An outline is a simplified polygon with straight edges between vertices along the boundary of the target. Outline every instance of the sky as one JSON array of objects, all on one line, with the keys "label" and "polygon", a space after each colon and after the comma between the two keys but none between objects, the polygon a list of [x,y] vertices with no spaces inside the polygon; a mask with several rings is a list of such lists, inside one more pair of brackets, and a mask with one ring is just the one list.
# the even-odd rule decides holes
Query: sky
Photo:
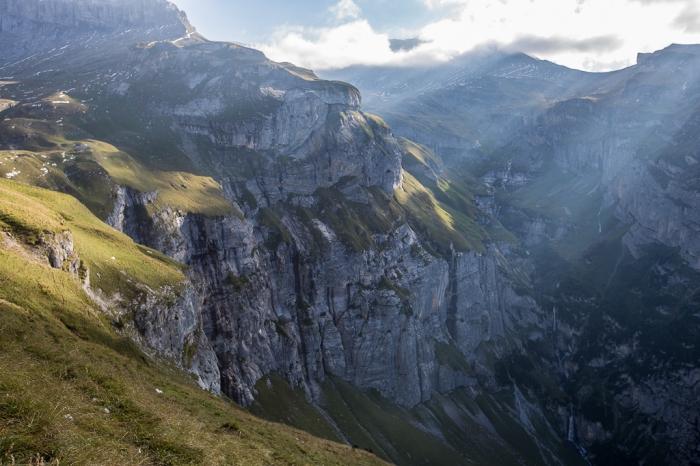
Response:
[{"label": "sky", "polygon": [[[340,68],[353,65],[387,65],[406,66],[446,61],[460,54],[486,46],[522,52],[574,68],[592,71],[607,71],[635,64],[637,52],[653,52],[674,43],[700,43],[700,0],[256,0],[173,0],[186,12],[194,26],[209,39],[233,41],[258,48],[274,61],[285,61],[316,70]],[[414,48],[409,50],[392,47],[391,39],[418,39]]]}]

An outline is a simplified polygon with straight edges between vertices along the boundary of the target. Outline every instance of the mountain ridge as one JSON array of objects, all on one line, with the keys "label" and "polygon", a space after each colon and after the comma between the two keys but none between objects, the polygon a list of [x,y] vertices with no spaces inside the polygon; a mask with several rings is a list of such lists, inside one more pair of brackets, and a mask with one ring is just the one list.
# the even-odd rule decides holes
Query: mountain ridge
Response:
[{"label": "mountain ridge", "polygon": [[185,14],[172,3],[165,0],[152,1],[148,0],[48,0],[39,3],[25,2],[14,0],[3,0],[0,6],[5,13],[4,18],[0,25],[0,31],[7,32],[17,31],[17,21],[22,20],[34,23],[45,23],[56,26],[80,28],[114,30],[119,29],[123,30],[132,27],[157,27],[163,29],[178,25],[188,32],[194,31]]}]

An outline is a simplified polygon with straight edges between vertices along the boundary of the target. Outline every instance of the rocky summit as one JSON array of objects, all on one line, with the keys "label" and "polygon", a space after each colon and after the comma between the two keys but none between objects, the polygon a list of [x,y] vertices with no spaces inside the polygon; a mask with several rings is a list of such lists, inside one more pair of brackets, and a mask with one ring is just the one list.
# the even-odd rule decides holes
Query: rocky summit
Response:
[{"label": "rocky summit", "polygon": [[[693,464],[698,462],[700,269],[699,204],[700,47],[676,46],[640,58],[636,66],[614,73],[583,73],[519,54],[482,51],[434,68],[357,68],[335,71],[325,81],[308,69],[268,60],[261,52],[237,44],[210,41],[197,32],[183,13],[166,0],[0,0],[0,347],[0,462],[87,464],[480,464]],[[63,389],[51,416],[52,394],[46,384]]]}]

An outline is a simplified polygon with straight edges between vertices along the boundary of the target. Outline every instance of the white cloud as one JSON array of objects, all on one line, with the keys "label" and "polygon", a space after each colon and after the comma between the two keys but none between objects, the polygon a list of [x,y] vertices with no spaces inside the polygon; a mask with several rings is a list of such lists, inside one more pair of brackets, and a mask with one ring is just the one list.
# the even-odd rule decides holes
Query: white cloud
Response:
[{"label": "white cloud", "polygon": [[356,19],[361,16],[362,12],[359,6],[352,0],[339,0],[337,4],[334,5],[329,9],[336,19],[340,21],[350,19]]},{"label": "white cloud", "polygon": [[391,61],[393,57],[388,36],[376,32],[366,20],[355,20],[335,27],[300,29],[281,31],[272,45],[261,47],[271,59],[282,61],[288,61],[314,69],[322,69],[343,67],[355,63],[363,63],[376,65]]},{"label": "white cloud", "polygon": [[361,18],[361,10],[350,0],[341,0],[333,10],[336,20],[341,19],[341,24],[330,27],[280,31],[272,41],[260,47],[273,59],[289,61],[316,69],[336,68],[356,64],[403,64],[434,60],[445,60],[485,44],[495,44],[509,50],[518,50],[571,67],[592,70],[602,70],[618,68],[634,63],[637,53],[657,50],[675,42],[700,43],[700,18],[693,0],[423,0],[426,6],[432,8],[448,7],[443,17],[414,32],[424,43],[410,51],[392,52],[388,35],[374,30],[367,20]]}]

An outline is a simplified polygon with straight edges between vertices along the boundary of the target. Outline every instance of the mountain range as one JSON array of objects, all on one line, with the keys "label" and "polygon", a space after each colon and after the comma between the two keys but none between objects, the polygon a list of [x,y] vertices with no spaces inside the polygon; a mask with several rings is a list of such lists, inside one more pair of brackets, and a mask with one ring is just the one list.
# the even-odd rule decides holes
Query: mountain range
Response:
[{"label": "mountain range", "polygon": [[512,464],[692,464],[700,462],[699,436],[700,200],[700,46],[678,45],[639,57],[637,66],[610,73],[586,73],[518,54],[483,49],[431,68],[356,67],[318,75],[292,64],[271,62],[258,50],[203,38],[176,7],[166,0],[0,0],[0,348],[0,462],[91,464]]}]

